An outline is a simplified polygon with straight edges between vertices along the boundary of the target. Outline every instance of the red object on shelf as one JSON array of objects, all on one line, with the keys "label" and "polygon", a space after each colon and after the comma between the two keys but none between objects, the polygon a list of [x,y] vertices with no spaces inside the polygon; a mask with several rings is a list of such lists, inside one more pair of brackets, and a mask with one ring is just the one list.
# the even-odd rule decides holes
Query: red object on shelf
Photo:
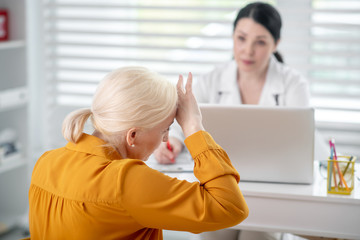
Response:
[{"label": "red object on shelf", "polygon": [[0,41],[4,41],[8,40],[9,35],[8,30],[8,13],[6,9],[0,9]]}]

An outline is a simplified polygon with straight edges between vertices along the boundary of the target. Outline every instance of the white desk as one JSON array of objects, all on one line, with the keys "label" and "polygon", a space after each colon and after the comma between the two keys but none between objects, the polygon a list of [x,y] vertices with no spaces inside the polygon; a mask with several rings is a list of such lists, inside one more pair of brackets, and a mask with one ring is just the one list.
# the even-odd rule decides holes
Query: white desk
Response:
[{"label": "white desk", "polygon": [[[339,195],[327,194],[326,189],[326,180],[321,177],[318,170],[318,165],[314,168],[315,174],[314,184],[310,185],[279,184],[265,183],[240,182],[239,185],[249,207],[250,211],[249,217],[243,222],[233,228],[253,230],[287,232],[297,234],[315,236],[343,238],[348,239],[360,239],[360,184],[358,180],[355,180],[355,187],[351,195]],[[192,173],[168,173],[169,176],[185,179],[189,181],[197,181]],[[357,164],[357,176],[359,176],[359,164]]]}]

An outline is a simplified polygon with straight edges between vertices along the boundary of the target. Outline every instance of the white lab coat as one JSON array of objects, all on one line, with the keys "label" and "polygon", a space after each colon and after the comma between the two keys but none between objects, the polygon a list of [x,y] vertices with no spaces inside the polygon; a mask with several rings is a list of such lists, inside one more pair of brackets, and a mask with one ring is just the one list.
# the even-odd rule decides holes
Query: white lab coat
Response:
[{"label": "white lab coat", "polygon": [[[271,56],[265,83],[260,98],[259,105],[264,106],[280,106],[303,107],[309,106],[310,95],[308,81],[297,71],[284,64],[277,61],[274,56]],[[242,104],[239,88],[237,82],[237,63],[233,60],[218,66],[211,72],[198,78],[194,84],[193,88],[193,92],[196,98],[199,103],[205,103],[231,105]],[[170,136],[177,137],[183,141],[184,137],[180,127],[177,123],[172,125],[170,133]]]},{"label": "white lab coat", "polygon": [[[310,93],[307,80],[297,71],[284,64],[278,62],[275,57],[271,57],[265,83],[260,98],[259,105],[264,106],[280,106],[303,107],[309,106]],[[199,78],[193,89],[194,94],[199,103],[207,103],[231,105],[236,104],[242,104],[239,88],[237,82],[237,63],[233,60],[217,67],[211,72]]]}]

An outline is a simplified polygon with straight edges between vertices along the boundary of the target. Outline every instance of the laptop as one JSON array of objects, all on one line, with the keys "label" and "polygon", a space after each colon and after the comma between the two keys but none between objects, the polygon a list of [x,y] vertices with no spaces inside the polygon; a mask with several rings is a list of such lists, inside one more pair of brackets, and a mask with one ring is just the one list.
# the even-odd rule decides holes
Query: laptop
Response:
[{"label": "laptop", "polygon": [[313,182],[314,140],[314,108],[267,107],[263,107],[254,105],[239,105],[235,106],[213,105],[206,105],[200,105],[203,121],[204,128],[209,132],[218,144],[227,152],[233,165],[239,172],[241,181],[267,182],[301,184],[310,184]]}]

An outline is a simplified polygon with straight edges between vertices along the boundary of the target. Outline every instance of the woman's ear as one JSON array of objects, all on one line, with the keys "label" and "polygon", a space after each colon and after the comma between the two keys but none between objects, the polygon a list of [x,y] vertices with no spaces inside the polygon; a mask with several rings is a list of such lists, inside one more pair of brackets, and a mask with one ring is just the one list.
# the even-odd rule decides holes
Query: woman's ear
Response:
[{"label": "woman's ear", "polygon": [[128,145],[132,147],[135,147],[136,138],[138,134],[137,135],[138,129],[136,128],[132,128],[128,130],[126,136],[126,140]]}]

